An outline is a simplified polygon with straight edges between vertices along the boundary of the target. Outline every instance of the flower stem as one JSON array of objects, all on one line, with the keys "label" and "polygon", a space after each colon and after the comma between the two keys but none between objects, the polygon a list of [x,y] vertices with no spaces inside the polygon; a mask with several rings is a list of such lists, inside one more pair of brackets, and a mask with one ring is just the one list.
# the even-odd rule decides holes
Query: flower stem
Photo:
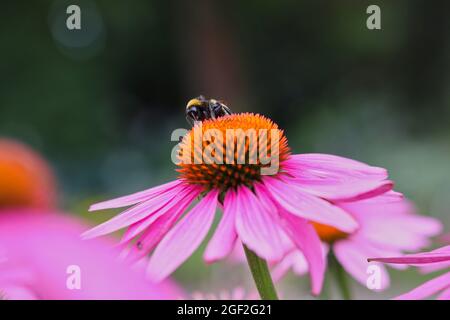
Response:
[{"label": "flower stem", "polygon": [[329,258],[330,260],[330,266],[332,271],[333,271],[338,287],[339,288],[341,293],[342,299],[347,300],[351,300],[351,292],[348,281],[348,278],[345,271],[334,255],[334,254],[331,253]]},{"label": "flower stem", "polygon": [[268,268],[267,262],[259,257],[251,250],[244,244],[243,245],[244,249],[251,272],[257,288],[259,293],[262,300],[279,300]]}]

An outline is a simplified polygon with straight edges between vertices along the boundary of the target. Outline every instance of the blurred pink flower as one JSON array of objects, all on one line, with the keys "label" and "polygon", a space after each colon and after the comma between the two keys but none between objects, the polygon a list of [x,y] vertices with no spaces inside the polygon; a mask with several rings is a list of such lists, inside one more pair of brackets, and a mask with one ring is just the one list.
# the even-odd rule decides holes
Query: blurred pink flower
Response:
[{"label": "blurred pink flower", "polygon": [[[359,229],[351,233],[346,233],[331,227],[315,224],[316,229],[323,243],[325,256],[331,250],[340,264],[352,277],[365,286],[368,278],[367,272],[368,268],[367,257],[374,256],[399,255],[406,251],[416,251],[430,245],[429,238],[440,233],[442,226],[438,220],[430,217],[421,216],[415,213],[415,208],[411,203],[394,192],[390,191],[382,195],[369,199],[352,202],[335,202],[335,204],[353,216],[359,225]],[[274,266],[273,273],[276,279],[281,278],[290,268],[296,273],[302,275],[308,271],[308,264],[303,254],[294,248],[280,263]],[[381,285],[379,290],[385,289],[389,284],[389,276],[384,266],[379,265],[381,273]]]},{"label": "blurred pink flower", "polygon": [[[376,261],[394,264],[417,266],[432,266],[438,264],[442,267],[442,263],[446,264],[450,263],[450,246],[446,246],[432,251],[395,257],[386,257],[370,258],[369,261]],[[410,300],[425,299],[438,294],[438,299],[450,300],[450,272],[447,272],[431,280],[426,282],[418,287],[396,298],[399,300]]]},{"label": "blurred pink flower", "polygon": [[[212,226],[217,206],[223,206],[222,218],[204,253],[204,260],[209,263],[222,259],[229,254],[237,239],[262,258],[271,261],[279,261],[294,246],[301,250],[309,263],[313,293],[318,294],[322,286],[325,266],[322,252],[322,245],[310,221],[326,224],[348,233],[355,231],[358,226],[354,218],[340,207],[334,205],[329,201],[353,201],[372,197],[390,190],[393,184],[387,178],[386,170],[341,157],[323,154],[310,154],[290,155],[285,136],[272,121],[260,115],[248,114],[235,114],[213,120],[202,121],[201,130],[211,128],[219,130],[254,128],[279,131],[279,148],[280,170],[274,175],[260,175],[260,165],[217,164],[180,164],[180,179],[151,189],[93,205],[90,211],[132,206],[121,214],[85,233],[83,237],[87,239],[111,233],[123,228],[128,228],[120,243],[125,247],[134,241],[139,250],[137,255],[128,259],[138,259],[153,251],[147,270],[152,279],[161,280],[168,276],[186,260],[198,247]],[[237,138],[233,143],[237,144],[233,150],[245,150],[245,154],[250,152],[247,145],[238,143],[246,139]],[[203,198],[183,217],[186,210],[199,196]],[[182,141],[188,144],[193,130]]]},{"label": "blurred pink flower", "polygon": [[[62,214],[49,211],[44,214],[38,214],[32,209],[5,209],[0,211],[0,245],[6,252],[4,262],[0,264],[0,290],[4,295],[6,299],[24,299],[28,298],[49,299],[176,299],[182,294],[175,284],[169,281],[154,285],[145,278],[144,270],[133,269],[118,258],[112,247],[113,243],[110,239],[100,239],[90,242],[82,241],[79,235],[88,228],[77,219]],[[80,289],[74,288],[67,284],[71,275],[71,266],[79,270]]]}]

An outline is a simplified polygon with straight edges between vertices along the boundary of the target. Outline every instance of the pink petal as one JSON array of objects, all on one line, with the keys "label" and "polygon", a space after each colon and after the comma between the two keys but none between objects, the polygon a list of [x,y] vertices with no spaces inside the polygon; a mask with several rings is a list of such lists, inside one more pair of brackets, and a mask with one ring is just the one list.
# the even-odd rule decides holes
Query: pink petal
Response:
[{"label": "pink petal", "polygon": [[393,182],[389,180],[355,180],[357,179],[349,180],[333,180],[329,179],[321,180],[300,178],[296,179],[289,179],[288,181],[298,186],[298,188],[313,195],[324,198],[331,201],[355,201],[374,197],[389,191],[393,188]]},{"label": "pink petal", "polygon": [[321,242],[313,226],[305,219],[283,212],[282,217],[287,222],[283,224],[287,233],[305,257],[307,261],[311,279],[312,294],[318,295],[322,288],[325,270],[325,264]]},{"label": "pink petal", "polygon": [[131,225],[149,216],[172,201],[175,197],[186,196],[191,193],[194,187],[188,187],[180,185],[167,192],[135,206],[127,210],[107,221],[89,230],[80,236],[84,239],[88,239],[111,233]]},{"label": "pink petal", "polygon": [[164,206],[149,216],[135,223],[128,228],[121,240],[121,244],[129,241],[151,226],[157,219],[164,215],[171,215],[175,212],[179,211],[183,208],[185,209],[199,194],[199,190],[193,188],[189,194],[181,193],[177,195],[170,201]]},{"label": "pink petal", "polygon": [[308,264],[303,254],[298,250],[293,250],[284,257],[284,258],[271,269],[271,275],[273,280],[277,282],[283,278],[290,269],[295,265],[301,265],[302,267],[298,273],[296,272],[299,275],[305,275],[308,270]]},{"label": "pink petal", "polygon": [[425,253],[411,254],[398,257],[385,257],[369,258],[369,261],[376,261],[388,263],[401,264],[424,264],[440,262],[446,261],[450,261],[450,252],[434,252],[436,253],[428,252],[430,253]]},{"label": "pink petal", "polygon": [[287,211],[295,215],[306,219],[335,227],[345,232],[354,232],[358,226],[357,222],[346,212],[324,200],[301,191],[279,180],[269,177],[264,177],[264,183],[271,195],[278,204]]},{"label": "pink petal", "polygon": [[282,237],[283,231],[279,225],[280,221],[277,212],[268,212],[257,197],[246,187],[240,187],[237,192],[236,203],[236,229],[243,243],[245,244],[259,256],[270,261],[280,260],[284,252],[284,248],[282,244]]},{"label": "pink petal", "polygon": [[129,195],[98,203],[95,204],[90,207],[89,211],[94,211],[106,209],[117,208],[133,205],[140,202],[148,200],[156,196],[166,192],[170,190],[179,185],[180,185],[181,181],[180,180],[176,180],[171,182],[158,186],[139,192]]},{"label": "pink petal", "polygon": [[449,284],[449,288],[448,288],[445,290],[440,294],[439,293],[438,300],[450,300],[450,286]]},{"label": "pink petal", "polygon": [[207,234],[213,222],[216,209],[218,192],[214,190],[208,193],[175,227],[171,229],[157,247],[149,263],[148,269],[148,273],[151,279],[158,281],[162,280],[170,274],[190,256],[197,248]]},{"label": "pink petal", "polygon": [[361,199],[358,203],[371,204],[384,204],[395,203],[399,202],[404,201],[405,198],[403,194],[399,192],[393,190],[389,190],[391,191],[386,192],[381,195],[378,195],[378,196],[365,199]]},{"label": "pink petal", "polygon": [[[125,257],[130,263],[134,263],[149,253],[161,240],[172,227],[192,202],[196,196],[195,195],[190,197],[186,197],[180,201],[176,207],[172,208],[164,214],[160,215],[154,220],[152,215],[148,220],[152,219],[151,223],[149,223],[145,220],[138,223],[148,225],[145,231],[136,243],[136,250],[131,250]],[[121,243],[127,243],[124,241],[130,241],[133,230],[129,234],[128,229],[121,241]]]},{"label": "pink petal", "polygon": [[325,154],[300,154],[296,155],[292,155],[287,161],[283,162],[296,168],[310,176],[323,177],[332,177],[341,176],[352,177],[362,179],[369,179],[382,180],[386,179],[388,175],[386,169],[377,167],[370,166],[364,163],[354,160],[338,156]]},{"label": "pink petal", "polygon": [[[419,265],[420,267],[420,271],[423,273],[429,273],[434,272],[440,270],[446,269],[450,267],[450,259],[449,261],[437,262],[431,264]],[[446,246],[439,248],[429,252],[431,253],[439,253],[450,252],[450,246]]]},{"label": "pink petal", "polygon": [[225,257],[233,250],[237,235],[235,228],[236,206],[236,195],[234,191],[228,191],[224,200],[224,208],[222,218],[213,236],[209,242],[204,254],[204,260],[208,263],[212,263]]},{"label": "pink petal", "polygon": [[431,280],[426,282],[418,287],[403,295],[396,297],[396,300],[417,300],[426,298],[432,296],[440,291],[450,287],[450,272],[448,272]]},{"label": "pink petal", "polygon": [[[367,273],[369,265],[366,258],[374,252],[380,252],[375,248],[371,247],[370,243],[366,243],[359,241],[357,242],[350,239],[338,241],[333,245],[333,251],[337,259],[342,266],[352,277],[365,286],[367,285],[367,281],[370,275]],[[383,265],[375,264],[379,266],[381,281],[379,290],[385,290],[389,285],[389,275]]]}]

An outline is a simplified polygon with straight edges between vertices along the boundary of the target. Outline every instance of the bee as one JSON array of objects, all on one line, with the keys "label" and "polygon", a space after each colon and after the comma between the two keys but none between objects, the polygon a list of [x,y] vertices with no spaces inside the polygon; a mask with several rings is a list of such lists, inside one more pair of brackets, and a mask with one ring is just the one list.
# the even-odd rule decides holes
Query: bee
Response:
[{"label": "bee", "polygon": [[187,104],[185,112],[187,121],[192,126],[198,121],[203,121],[209,119],[215,119],[224,116],[232,114],[232,110],[222,102],[214,99],[207,99],[202,95],[198,97],[190,100]]}]

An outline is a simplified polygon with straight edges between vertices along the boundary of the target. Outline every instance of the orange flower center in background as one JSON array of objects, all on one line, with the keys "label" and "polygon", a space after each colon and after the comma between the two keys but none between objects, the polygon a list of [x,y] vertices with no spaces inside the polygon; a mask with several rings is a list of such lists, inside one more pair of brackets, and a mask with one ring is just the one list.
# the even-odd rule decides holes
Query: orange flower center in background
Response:
[{"label": "orange flower center in background", "polygon": [[14,141],[5,139],[0,139],[0,209],[8,207],[23,207],[44,209],[54,207],[56,194],[54,177],[46,162],[36,153],[26,146]]},{"label": "orange flower center in background", "polygon": [[315,229],[321,240],[328,243],[332,243],[338,240],[345,239],[348,235],[348,234],[335,228],[331,226],[322,224],[316,222],[312,222],[313,225]]},{"label": "orange flower center in background", "polygon": [[206,120],[197,124],[188,133],[180,144],[180,152],[178,156],[180,178],[190,183],[203,185],[207,189],[215,188],[225,191],[230,188],[242,185],[252,186],[253,182],[261,180],[261,175],[273,175],[280,172],[282,162],[287,159],[290,153],[286,138],[282,130],[268,118],[257,114],[243,113],[230,115],[214,119]]}]

